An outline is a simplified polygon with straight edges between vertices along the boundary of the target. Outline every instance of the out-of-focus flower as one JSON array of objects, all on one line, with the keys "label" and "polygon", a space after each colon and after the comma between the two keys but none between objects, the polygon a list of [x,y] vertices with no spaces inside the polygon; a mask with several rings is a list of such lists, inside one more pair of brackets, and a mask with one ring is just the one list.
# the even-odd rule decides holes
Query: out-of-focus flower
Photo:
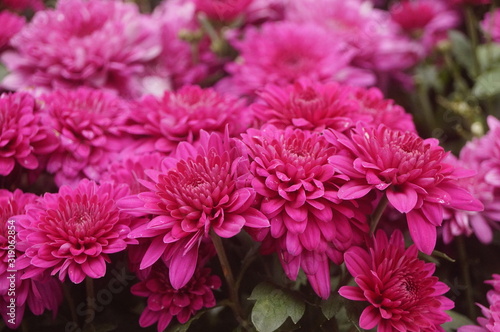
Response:
[{"label": "out-of-focus flower", "polygon": [[458,12],[450,8],[446,1],[417,0],[415,1],[402,1],[393,4],[390,9],[391,18],[395,22],[410,36],[417,40],[421,40],[427,51],[431,51],[434,46],[440,41],[447,38],[447,34],[449,30],[457,27],[460,22],[460,18]]},{"label": "out-of-focus flower", "polygon": [[23,11],[21,10],[31,9],[36,11],[41,10],[43,10],[45,7],[43,0],[0,0],[0,6],[2,6],[12,10]]},{"label": "out-of-focus flower", "polygon": [[491,284],[494,288],[487,293],[487,299],[489,303],[489,307],[478,304],[481,309],[482,313],[484,317],[480,317],[477,319],[479,326],[470,325],[464,326],[458,328],[457,332],[498,332],[500,325],[500,275],[494,273],[493,280],[486,281],[486,283]]},{"label": "out-of-focus flower", "polygon": [[39,156],[48,154],[52,152],[57,148],[58,144],[57,140],[48,128],[41,123],[38,107],[34,98],[30,94],[19,92],[18,93],[6,94],[0,95],[0,175],[6,176],[12,172],[16,164],[24,168],[32,170],[39,167]]},{"label": "out-of-focus flower", "polygon": [[232,136],[241,133],[249,126],[252,119],[246,108],[243,100],[239,100],[233,97],[222,95],[210,88],[203,89],[198,86],[191,86],[187,85],[176,92],[166,91],[161,99],[148,95],[141,100],[133,104],[131,115],[132,123],[127,129],[129,133],[145,137],[144,147],[145,151],[159,151],[168,153],[175,149],[178,143],[184,141],[192,143],[198,140],[201,130],[223,133],[227,125]]},{"label": "out-of-focus flower", "polygon": [[484,211],[478,212],[464,212],[458,211],[453,213],[449,212],[448,220],[446,221],[443,235],[446,242],[450,242],[454,236],[475,234],[480,241],[486,244],[493,240],[493,229],[500,229],[500,208],[497,203],[500,198],[500,143],[497,141],[500,136],[500,121],[491,115],[487,120],[490,129],[488,133],[481,138],[477,138],[466,144],[460,153],[459,163],[465,167],[477,171],[477,174],[473,177],[463,181],[462,185],[472,192],[481,202],[484,206]]},{"label": "out-of-focus flower", "polygon": [[317,24],[309,23],[302,23],[286,22],[270,22],[263,24],[261,28],[249,27],[245,32],[243,40],[234,40],[234,46],[240,53],[240,57],[234,62],[227,64],[226,68],[231,76],[218,82],[218,89],[240,95],[252,95],[257,90],[270,83],[280,86],[285,86],[299,79],[308,79],[319,82],[326,82],[335,81],[361,85],[369,85],[375,82],[371,73],[350,67],[350,63],[354,54],[353,50],[348,50],[342,40],[335,39],[333,35]]},{"label": "out-of-focus flower", "polygon": [[497,9],[492,12],[487,12],[484,17],[480,24],[481,28],[484,32],[486,34],[490,36],[492,40],[496,42],[500,42],[500,9]]},{"label": "out-of-focus flower", "polygon": [[[3,280],[0,284],[0,312],[6,325],[10,328],[15,329],[19,327],[23,319],[26,306],[36,315],[41,315],[45,309],[53,311],[55,317],[58,307],[62,301],[62,290],[60,282],[46,274],[41,279],[21,279],[27,266],[22,266],[18,260],[23,254],[24,249],[20,243],[17,233],[20,229],[16,222],[12,217],[20,214],[24,214],[27,205],[35,202],[38,196],[28,193],[24,193],[17,188],[13,193],[0,188],[0,280]],[[11,300],[15,298],[14,307],[12,307]]]},{"label": "out-of-focus flower", "polygon": [[180,143],[174,155],[163,160],[161,171],[149,171],[152,182],[142,182],[150,191],[122,199],[118,204],[122,209],[134,215],[154,215],[151,221],[133,230],[129,237],[138,238],[151,238],[152,241],[142,260],[141,269],[149,267],[161,258],[169,268],[170,281],[173,288],[179,289],[185,286],[192,277],[196,267],[201,242],[209,237],[211,232],[223,238],[230,238],[239,233],[243,227],[261,229],[269,226],[269,221],[261,212],[251,206],[255,198],[255,191],[247,185],[249,175],[247,162],[235,140],[229,138],[227,134],[211,133],[202,131],[199,143],[196,148],[187,142]]},{"label": "out-of-focus flower", "polygon": [[140,327],[146,327],[157,323],[158,332],[164,331],[174,317],[182,324],[187,322],[195,313],[204,308],[210,308],[215,306],[216,302],[213,291],[221,287],[221,281],[219,277],[211,274],[210,268],[198,268],[194,273],[191,279],[187,284],[180,288],[173,287],[169,278],[169,270],[161,261],[153,266],[151,273],[143,280],[131,287],[131,292],[137,296],[147,297],[147,305],[140,317],[139,321]]},{"label": "out-of-focus flower", "polygon": [[339,0],[304,0],[300,1],[291,1],[287,9],[286,18],[292,21],[304,24],[314,22],[321,25],[335,42],[346,44],[348,49],[352,54],[352,63],[359,67],[379,71],[399,71],[409,68],[414,65],[424,56],[422,47],[417,43],[408,39],[405,35],[401,34],[397,25],[391,21],[389,15],[386,11],[373,8],[373,4],[368,1],[354,0],[347,1]]},{"label": "out-of-focus flower", "polygon": [[359,124],[350,137],[331,131],[325,132],[326,138],[340,149],[344,147],[346,154],[340,154],[330,157],[330,161],[335,168],[351,179],[339,189],[338,197],[347,200],[363,197],[371,191],[384,191],[389,203],[398,211],[406,214],[409,231],[418,249],[429,255],[434,249],[437,237],[436,228],[442,224],[444,207],[469,211],[482,211],[483,205],[466,190],[457,184],[457,180],[471,176],[472,173],[447,163],[445,159],[447,155],[436,139],[423,139],[414,133],[388,129],[384,124],[374,128]]},{"label": "out-of-focus flower", "polygon": [[4,52],[2,59],[10,72],[1,83],[5,88],[13,90],[33,87],[45,90],[83,86],[113,90],[127,97],[135,96],[140,92],[139,81],[144,72],[145,65],[159,54],[160,50],[157,28],[151,19],[139,13],[136,5],[117,1],[93,0],[89,1],[77,0],[63,0],[58,2],[56,8],[37,12],[30,23],[10,41],[15,51]]},{"label": "out-of-focus flower", "polygon": [[389,240],[383,231],[379,230],[374,238],[373,243],[368,250],[357,247],[350,248],[345,254],[346,267],[359,287],[351,286],[342,286],[338,292],[345,298],[356,301],[365,301],[369,303],[361,315],[359,323],[361,328],[369,330],[378,325],[377,331],[444,331],[439,325],[452,320],[444,311],[454,308],[454,303],[443,295],[450,289],[445,284],[432,275],[435,270],[435,265],[418,259],[418,249],[413,245],[406,249],[401,231],[395,231]]},{"label": "out-of-focus flower", "polygon": [[69,184],[73,185],[83,178],[87,178],[97,181],[114,157],[127,143],[122,131],[124,125],[128,118],[130,112],[127,103],[115,95],[98,90],[86,88],[81,88],[74,90],[60,90],[44,95],[40,98],[42,102],[43,123],[54,131],[60,143],[59,148],[50,155],[47,167],[48,171],[55,174],[55,180],[57,185]]},{"label": "out-of-focus flower", "polygon": [[39,201],[26,207],[26,214],[17,216],[13,219],[21,226],[19,238],[27,248],[25,261],[32,265],[32,269],[24,274],[24,279],[39,275],[45,271],[49,271],[53,275],[58,274],[60,280],[64,281],[68,277],[74,283],[81,283],[85,277],[96,278],[104,277],[106,270],[106,262],[110,262],[109,254],[125,250],[128,243],[137,243],[136,240],[128,239],[130,216],[119,211],[115,202],[129,193],[126,185],[114,186],[108,183],[98,186],[95,182],[83,179],[75,189],[63,185],[57,194],[46,193]]},{"label": "out-of-focus flower", "polygon": [[196,5],[197,11],[205,13],[207,17],[213,20],[217,20],[225,22],[229,22],[235,19],[243,13],[247,7],[251,4],[253,0],[193,0]]},{"label": "out-of-focus flower", "polygon": [[11,38],[21,30],[26,23],[26,19],[23,17],[7,11],[0,11],[0,21],[2,25],[2,29],[0,31],[0,51],[2,51],[8,44]]},{"label": "out-of-focus flower", "polygon": [[490,4],[491,2],[491,0],[450,0],[452,4],[459,5],[479,5]]},{"label": "out-of-focus flower", "polygon": [[362,241],[362,234],[368,230],[361,208],[354,203],[341,201],[337,196],[338,186],[336,182],[344,180],[328,162],[328,157],[335,154],[336,150],[318,133],[290,128],[280,130],[269,124],[260,130],[250,129],[242,135],[244,144],[248,145],[251,164],[250,170],[253,176],[252,186],[258,194],[259,209],[269,218],[271,225],[270,230],[265,230],[263,248],[266,253],[276,251],[286,273],[290,279],[295,280],[300,268],[304,270],[312,287],[319,296],[326,299],[330,294],[329,260],[339,264],[342,260],[341,252],[353,245]]}]

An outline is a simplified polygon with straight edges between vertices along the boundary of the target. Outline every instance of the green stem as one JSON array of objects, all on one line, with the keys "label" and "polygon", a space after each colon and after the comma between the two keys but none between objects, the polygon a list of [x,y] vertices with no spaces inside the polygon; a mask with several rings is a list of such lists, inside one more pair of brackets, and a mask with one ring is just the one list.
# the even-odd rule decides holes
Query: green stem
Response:
[{"label": "green stem", "polygon": [[70,309],[71,318],[74,323],[79,324],[78,319],[77,312],[76,314],[75,304],[70,292],[67,284],[65,283],[63,283],[62,288],[63,286],[63,290],[64,296],[67,302]]},{"label": "green stem", "polygon": [[388,200],[386,194],[384,193],[375,210],[371,217],[370,224],[370,235],[373,235],[380,220],[380,219],[388,204]]},{"label": "green stem", "polygon": [[238,293],[238,289],[236,288],[236,284],[225,250],[221,238],[216,234],[212,230],[211,234],[211,238],[221,265],[222,271],[228,285],[229,291],[229,299],[232,303],[231,307],[238,321],[243,329],[247,331],[249,330],[249,324],[244,317],[242,307],[241,309]]},{"label": "green stem", "polygon": [[[95,298],[94,281],[93,279],[87,276],[85,280],[87,305],[89,312],[89,316],[91,317],[95,317]],[[88,324],[88,325],[93,324],[91,320]]]},{"label": "green stem", "polygon": [[470,319],[476,319],[476,309],[474,301],[473,290],[471,279],[469,271],[470,268],[466,250],[466,248],[463,236],[460,236],[456,238],[457,247],[459,255],[460,261],[462,278],[465,284],[465,293],[467,305],[467,313]]},{"label": "green stem", "polygon": [[474,73],[477,76],[480,72],[480,67],[476,51],[477,51],[477,47],[479,43],[477,31],[477,27],[478,23],[474,14],[473,8],[470,4],[465,7],[466,20],[466,24],[467,32],[470,38],[473,52],[472,53]]}]

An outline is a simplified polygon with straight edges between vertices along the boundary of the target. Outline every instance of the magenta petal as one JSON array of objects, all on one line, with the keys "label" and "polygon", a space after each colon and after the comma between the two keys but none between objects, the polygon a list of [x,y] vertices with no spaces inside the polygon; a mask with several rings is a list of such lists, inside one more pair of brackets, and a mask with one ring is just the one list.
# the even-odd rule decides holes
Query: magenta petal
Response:
[{"label": "magenta petal", "polygon": [[344,286],[339,289],[339,294],[343,297],[351,300],[358,301],[366,301],[363,291],[361,288],[352,286]]},{"label": "magenta petal", "polygon": [[140,268],[141,270],[146,268],[152,265],[162,256],[166,249],[168,244],[164,243],[162,237],[160,236],[153,239],[144,256],[143,260],[141,261]]},{"label": "magenta petal", "polygon": [[280,212],[283,206],[285,201],[283,199],[279,198],[271,199],[266,198],[262,201],[261,206],[261,211],[266,215],[269,217],[273,217],[274,216]]},{"label": "magenta petal", "polygon": [[215,233],[221,237],[225,238],[229,238],[234,236],[239,233],[241,229],[245,224],[245,218],[239,215],[235,214],[225,215],[224,222],[219,226],[214,228]]},{"label": "magenta petal", "polygon": [[406,214],[408,227],[409,229],[410,235],[414,242],[417,248],[424,253],[430,255],[435,248],[437,236],[436,227],[427,221],[419,210],[415,210]]},{"label": "magenta petal", "polygon": [[345,184],[339,189],[338,194],[339,199],[348,200],[360,198],[366,195],[374,187],[361,181],[354,181],[350,181]]},{"label": "magenta petal", "polygon": [[408,186],[404,186],[402,191],[394,191],[394,187],[390,187],[386,192],[387,197],[389,201],[398,211],[402,213],[406,213],[412,210],[415,206],[418,200],[418,196],[415,190]]},{"label": "magenta petal", "polygon": [[369,330],[373,328],[380,322],[381,318],[376,308],[372,306],[367,306],[369,307],[365,308],[360,317],[360,322],[359,320],[360,327],[364,329]]},{"label": "magenta petal", "polygon": [[364,274],[365,272],[370,269],[369,263],[370,261],[370,257],[368,253],[364,250],[358,247],[353,247],[344,254],[344,258],[346,266],[349,271],[353,277]]},{"label": "magenta petal", "polygon": [[248,208],[243,215],[246,221],[245,224],[246,227],[255,228],[262,228],[269,227],[270,223],[267,217],[261,212],[253,208]]},{"label": "magenta petal", "polygon": [[89,259],[81,265],[83,272],[88,276],[95,279],[95,278],[99,278],[105,275],[106,269],[105,262],[102,256],[98,256],[98,257],[91,259]]},{"label": "magenta petal", "polygon": [[5,176],[11,173],[15,165],[15,163],[14,159],[10,158],[8,158],[0,157],[0,175],[5,175]]},{"label": "magenta petal", "polygon": [[198,256],[198,248],[196,245],[182,256],[182,250],[176,250],[169,265],[169,277],[173,288],[179,289],[185,286],[193,276],[196,267]]}]

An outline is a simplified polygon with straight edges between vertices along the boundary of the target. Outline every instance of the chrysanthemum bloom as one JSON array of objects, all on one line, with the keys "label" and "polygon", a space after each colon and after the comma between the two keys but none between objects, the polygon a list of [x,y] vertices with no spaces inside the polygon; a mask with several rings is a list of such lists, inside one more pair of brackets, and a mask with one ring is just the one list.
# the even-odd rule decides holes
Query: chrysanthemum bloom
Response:
[{"label": "chrysanthemum bloom", "polygon": [[143,148],[147,151],[160,151],[166,153],[171,152],[179,142],[186,141],[192,143],[200,137],[200,130],[223,133],[226,127],[229,126],[229,134],[234,135],[239,134],[247,128],[252,120],[243,100],[239,100],[233,97],[222,95],[210,88],[203,89],[198,86],[185,86],[176,92],[166,91],[160,100],[150,95],[145,97],[132,106],[131,118],[133,124],[128,127],[127,132],[145,137],[145,142]]},{"label": "chrysanthemum bloom", "polygon": [[218,84],[219,89],[240,95],[245,94],[252,95],[256,89],[260,89],[267,84],[275,84],[281,86],[285,86],[299,79],[309,79],[313,81],[324,82],[335,81],[363,85],[368,85],[374,83],[374,78],[371,73],[355,69],[349,66],[353,56],[353,52],[345,49],[345,44],[335,38],[321,26],[311,23],[302,24],[284,21],[284,22],[267,22],[259,28],[250,27],[246,30],[243,40],[234,40],[234,46],[240,53],[240,58],[234,62],[227,64],[226,69],[232,77],[221,80]]},{"label": "chrysanthemum bloom", "polygon": [[298,81],[292,86],[282,87],[270,85],[258,92],[259,101],[251,106],[256,118],[265,123],[271,124],[281,129],[289,126],[306,130],[319,131],[326,129],[332,129],[342,132],[354,127],[358,121],[362,121],[366,124],[376,126],[380,124],[384,124],[393,129],[416,131],[411,115],[405,112],[404,108],[394,104],[393,100],[384,99],[383,95],[380,90],[373,88],[369,89],[339,85],[334,82],[324,84],[307,81]]},{"label": "chrysanthemum bloom", "polygon": [[252,186],[258,194],[259,209],[269,218],[271,224],[263,244],[265,253],[277,252],[287,276],[294,281],[300,268],[304,270],[315,292],[324,299],[330,295],[329,260],[341,264],[342,258],[341,252],[362,240],[362,234],[368,230],[362,210],[355,202],[343,202],[337,198],[338,181],[343,181],[344,177],[335,172],[334,167],[328,163],[328,157],[336,153],[336,149],[332,146],[318,133],[290,128],[279,130],[270,124],[260,130],[250,129],[242,135],[244,143],[248,146],[251,163],[250,171],[253,175]]},{"label": "chrysanthemum bloom", "polygon": [[495,288],[487,292],[487,299],[489,303],[489,307],[478,304],[481,309],[482,313],[484,317],[479,317],[477,320],[480,326],[469,325],[460,327],[458,328],[457,332],[498,332],[500,327],[500,275],[494,273],[493,280],[485,281],[493,286]]},{"label": "chrysanthemum bloom", "polygon": [[444,311],[454,308],[454,303],[443,295],[450,289],[445,284],[432,275],[435,270],[435,265],[418,259],[418,249],[413,245],[406,249],[401,231],[395,231],[389,240],[383,231],[379,230],[374,238],[373,243],[368,250],[357,247],[350,248],[344,255],[346,267],[359,287],[351,286],[342,286],[339,291],[340,295],[348,299],[356,301],[365,301],[369,303],[362,313],[359,322],[361,328],[369,330],[378,325],[377,331],[383,332],[396,331],[444,331],[439,325],[452,320]]},{"label": "chrysanthemum bloom", "polygon": [[8,44],[11,38],[21,30],[26,23],[26,19],[23,17],[7,11],[0,11],[0,22],[2,22],[2,28],[0,31],[0,51],[2,51]]},{"label": "chrysanthemum bloom", "polygon": [[41,96],[43,114],[42,121],[55,132],[60,144],[59,148],[51,154],[47,167],[48,171],[55,174],[56,185],[70,184],[75,185],[81,178],[88,178],[94,180],[98,180],[101,173],[105,171],[109,163],[113,160],[113,156],[127,144],[125,135],[122,135],[122,129],[129,116],[128,104],[115,95],[102,91],[85,88],[80,88],[76,90],[60,90]]},{"label": "chrysanthemum bloom", "polygon": [[110,184],[103,184],[99,187],[95,182],[84,179],[74,189],[67,186],[62,186],[57,194],[46,193],[36,204],[27,206],[25,215],[16,216],[15,220],[23,228],[19,233],[20,240],[28,247],[25,252],[28,260],[32,266],[32,270],[24,274],[23,278],[29,278],[49,270],[52,276],[58,274],[59,280],[64,281],[68,277],[74,283],[81,283],[86,277],[95,278],[104,277],[106,270],[106,262],[110,262],[109,254],[125,250],[128,244],[138,242],[127,237],[129,230],[130,216],[119,211],[116,205],[116,201],[128,194],[128,189],[125,185],[121,186],[114,186]]},{"label": "chrysanthemum bloom", "polygon": [[383,10],[373,8],[373,4],[368,1],[352,0],[348,1],[338,0],[303,0],[301,1],[291,1],[287,8],[286,19],[303,24],[313,22],[322,25],[335,43],[344,43],[352,53],[352,62],[355,66],[380,71],[398,71],[409,68],[414,65],[424,56],[422,46],[400,33],[398,26],[390,20],[389,13]]},{"label": "chrysanthemum bloom", "polygon": [[30,94],[19,92],[18,93],[6,94],[0,95],[0,175],[6,176],[12,172],[16,164],[24,168],[32,170],[40,166],[38,157],[53,152],[57,147],[58,142],[49,129],[41,123],[38,108],[35,100]]},{"label": "chrysanthemum bloom", "polygon": [[427,254],[433,251],[436,241],[436,227],[442,224],[444,207],[468,211],[480,211],[484,206],[466,190],[457,184],[457,180],[474,174],[455,167],[445,162],[447,154],[436,139],[423,139],[414,133],[392,130],[383,125],[376,127],[365,127],[360,123],[352,133],[350,138],[338,132],[329,131],[325,133],[326,139],[340,148],[344,147],[346,154],[340,154],[330,157],[330,162],[335,168],[351,179],[339,189],[338,198],[348,200],[361,198],[371,191],[384,191],[389,203],[401,213],[405,213],[410,234],[418,249]]},{"label": "chrysanthemum bloom", "polygon": [[452,236],[457,236],[463,234],[468,235],[475,234],[480,241],[486,244],[490,243],[493,239],[493,230],[500,229],[500,207],[498,203],[500,199],[500,145],[499,141],[500,133],[500,121],[491,115],[487,120],[489,128],[489,132],[481,138],[477,138],[467,143],[460,153],[459,162],[464,167],[477,171],[477,174],[463,183],[484,205],[484,211],[479,212],[459,213],[449,213],[449,217],[445,224],[444,232],[445,240],[451,241]]},{"label": "chrysanthemum bloom", "polygon": [[156,27],[148,17],[140,14],[136,5],[119,1],[93,0],[63,0],[58,2],[56,8],[37,12],[30,23],[10,41],[15,51],[4,53],[3,60],[10,72],[2,83],[5,88],[13,90],[29,87],[35,87],[45,90],[85,86],[116,91],[125,96],[133,96],[138,94],[138,81],[143,73],[145,65],[159,54],[160,48]]},{"label": "chrysanthemum bloom", "polygon": [[225,22],[229,22],[235,19],[243,13],[253,0],[194,0],[197,10],[206,14],[209,19],[215,20],[219,20]]},{"label": "chrysanthemum bloom", "polygon": [[186,285],[193,275],[197,263],[199,247],[202,240],[208,238],[212,230],[218,237],[229,238],[238,234],[244,226],[252,228],[264,228],[269,226],[269,222],[263,214],[251,206],[255,198],[255,191],[247,185],[249,174],[246,166],[247,162],[235,140],[217,133],[209,134],[203,131],[197,148],[186,142],[180,143],[174,156],[164,159],[161,171],[149,171],[152,182],[142,182],[150,191],[122,199],[119,204],[122,209],[135,215],[153,215],[154,217],[150,222],[132,231],[130,238],[150,238],[152,241],[142,261],[140,269],[146,268],[162,258],[169,268],[170,282],[175,289],[179,289]]},{"label": "chrysanthemum bloom", "polygon": [[[45,309],[53,311],[55,317],[58,307],[62,301],[62,291],[61,284],[58,280],[46,275],[42,278],[38,280],[32,279],[20,279],[26,270],[26,266],[22,266],[18,260],[23,254],[24,249],[18,238],[17,233],[20,229],[20,225],[17,224],[12,217],[20,214],[24,214],[26,205],[34,203],[37,198],[35,194],[25,193],[17,189],[13,193],[0,188],[0,278],[3,282],[0,283],[0,312],[7,326],[14,329],[18,327],[22,321],[26,307],[27,305],[35,315],[41,315]],[[8,315],[11,311],[9,307],[12,298],[15,298],[15,306],[14,315]],[[15,289],[15,295],[12,294],[12,289]],[[14,279],[11,279],[12,275],[16,275]],[[12,282],[16,287],[11,287]]]},{"label": "chrysanthemum bloom", "polygon": [[487,12],[484,17],[480,24],[481,28],[485,34],[487,34],[493,41],[498,42],[500,41],[500,9],[497,9],[492,12]]},{"label": "chrysanthemum bloom", "polygon": [[457,11],[451,9],[446,1],[416,0],[418,1],[405,1],[394,3],[390,9],[391,19],[399,25],[408,35],[417,40],[421,40],[427,51],[431,51],[434,46],[440,41],[447,38],[447,32],[451,29],[456,28],[460,23],[460,17]]},{"label": "chrysanthemum bloom", "polygon": [[140,316],[139,323],[141,327],[146,327],[157,323],[158,332],[164,331],[174,317],[182,324],[187,322],[195,313],[204,308],[210,308],[215,306],[216,302],[213,291],[221,287],[221,281],[219,277],[211,274],[210,268],[198,268],[189,282],[181,288],[173,287],[169,278],[169,272],[167,267],[163,263],[159,262],[153,266],[152,272],[147,278],[132,286],[131,290],[132,294],[148,298],[146,307]]}]

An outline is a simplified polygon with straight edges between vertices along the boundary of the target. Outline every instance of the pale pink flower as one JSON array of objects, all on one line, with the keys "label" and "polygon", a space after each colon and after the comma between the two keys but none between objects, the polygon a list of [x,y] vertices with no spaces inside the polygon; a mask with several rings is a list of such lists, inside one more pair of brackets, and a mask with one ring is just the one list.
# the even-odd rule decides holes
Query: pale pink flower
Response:
[{"label": "pale pink flower", "polygon": [[76,184],[81,178],[87,178],[97,181],[102,173],[120,150],[127,145],[126,136],[122,134],[122,129],[129,116],[128,104],[117,96],[102,91],[85,88],[80,88],[76,90],[60,90],[44,95],[40,98],[42,102],[43,122],[55,132],[60,144],[58,149],[51,154],[48,163],[47,168],[50,173],[55,173],[55,181],[58,186],[65,184]]},{"label": "pale pink flower", "polygon": [[234,40],[234,47],[240,52],[240,58],[226,65],[226,69],[231,76],[222,80],[218,84],[218,89],[240,95],[252,95],[256,89],[260,89],[267,84],[275,84],[281,86],[285,86],[299,79],[309,79],[313,81],[324,82],[334,81],[365,85],[373,84],[374,78],[372,74],[349,66],[355,52],[346,48],[344,43],[340,41],[318,24],[308,23],[303,24],[285,21],[283,22],[270,22],[263,24],[260,28],[250,27],[246,29],[242,40]]},{"label": "pale pink flower", "polygon": [[0,175],[5,176],[11,173],[16,165],[31,170],[35,169],[39,167],[39,157],[53,152],[58,147],[58,142],[48,127],[43,125],[40,120],[39,109],[35,99],[30,95],[26,93],[18,92],[19,93],[5,94],[0,95]]},{"label": "pale pink flower", "polygon": [[251,206],[255,198],[255,191],[247,185],[249,174],[246,166],[247,162],[237,142],[226,135],[215,133],[209,134],[202,130],[200,141],[197,147],[185,142],[180,143],[174,155],[163,160],[161,171],[149,171],[151,182],[142,182],[150,191],[122,199],[119,204],[122,209],[136,215],[153,215],[153,219],[144,225],[133,230],[129,237],[138,238],[150,238],[152,241],[142,260],[141,269],[149,267],[161,258],[168,265],[171,285],[176,289],[184,287],[192,277],[197,265],[200,243],[209,237],[211,232],[220,237],[229,238],[239,233],[243,227],[256,228],[264,228],[269,226],[269,221],[261,212]]},{"label": "pale pink flower", "polygon": [[452,9],[446,1],[417,0],[415,1],[402,1],[393,4],[390,8],[391,19],[395,22],[411,37],[422,42],[427,51],[431,51],[436,45],[440,41],[448,38],[447,34],[449,30],[457,27],[461,21],[458,11]]},{"label": "pale pink flower", "polygon": [[252,119],[243,101],[230,96],[225,96],[209,88],[203,89],[198,86],[187,85],[175,92],[166,91],[161,99],[148,95],[132,105],[131,119],[133,123],[127,128],[128,132],[145,138],[143,148],[147,151],[160,151],[164,153],[169,153],[181,142],[185,141],[192,143],[198,140],[201,130],[223,133],[227,125],[232,136],[242,132],[249,126]]},{"label": "pale pink flower", "polygon": [[104,276],[106,272],[106,263],[110,261],[109,254],[125,250],[127,245],[138,241],[126,238],[129,233],[130,216],[119,211],[115,202],[129,193],[126,185],[114,186],[108,183],[99,186],[94,182],[83,179],[75,189],[63,185],[57,194],[47,193],[38,201],[34,204],[27,206],[25,215],[20,215],[15,217],[16,222],[22,227],[19,233],[20,240],[28,247],[25,252],[32,269],[24,274],[23,278],[30,278],[49,270],[52,276],[57,274],[60,280],[65,281],[67,276],[74,283],[81,283],[86,277],[93,278],[99,278]]},{"label": "pale pink flower", "polygon": [[487,118],[489,128],[489,132],[481,138],[476,138],[466,144],[460,153],[459,163],[465,167],[477,171],[477,173],[474,177],[464,180],[462,184],[478,198],[484,206],[484,211],[478,212],[459,212],[449,213],[449,220],[445,222],[444,235],[444,239],[448,242],[452,240],[454,236],[464,234],[468,236],[474,233],[481,242],[487,244],[493,242],[493,231],[500,229],[500,208],[498,204],[500,197],[499,189],[500,187],[500,145],[498,139],[500,136],[500,121],[492,116]]},{"label": "pale pink flower", "polygon": [[313,289],[321,298],[328,298],[330,294],[329,260],[338,264],[342,262],[342,252],[354,244],[362,242],[364,233],[368,230],[362,208],[355,202],[343,202],[337,197],[338,183],[342,184],[346,177],[336,173],[334,167],[328,163],[328,157],[336,153],[336,149],[331,145],[318,133],[290,128],[279,130],[270,124],[260,130],[250,129],[242,135],[244,143],[248,146],[251,165],[250,170],[253,176],[252,187],[256,190],[259,208],[270,220],[271,227],[259,236],[265,235],[263,246],[265,253],[277,252],[285,272],[290,279],[295,280],[300,268],[304,270]]},{"label": "pale pink flower", "polygon": [[480,317],[477,319],[479,326],[470,325],[464,326],[458,328],[457,332],[498,332],[500,329],[500,275],[494,273],[493,280],[486,281],[486,283],[491,284],[494,288],[487,293],[487,299],[489,303],[489,307],[478,304],[481,309],[482,313],[484,317]]},{"label": "pale pink flower", "polygon": [[359,124],[349,137],[337,132],[329,131],[325,132],[326,139],[340,148],[344,147],[346,153],[330,157],[330,161],[335,168],[351,179],[339,189],[338,198],[348,200],[361,198],[372,191],[384,191],[389,203],[401,213],[405,213],[410,234],[418,249],[427,254],[431,253],[435,246],[437,236],[436,227],[441,226],[443,218],[443,207],[469,211],[481,211],[484,206],[466,190],[457,184],[457,180],[471,176],[473,173],[464,170],[447,163],[445,159],[447,155],[436,139],[423,139],[414,133],[390,129],[383,125],[373,128]]},{"label": "pale pink flower", "polygon": [[85,86],[112,90],[128,97],[137,95],[140,91],[139,80],[144,73],[145,65],[159,54],[160,50],[157,28],[151,19],[140,14],[135,4],[118,1],[94,0],[60,0],[55,9],[48,9],[37,12],[29,24],[10,41],[15,50],[4,53],[3,60],[10,72],[5,78],[2,83],[5,88],[13,90],[31,87],[47,90]]},{"label": "pale pink flower", "polygon": [[492,12],[487,12],[484,17],[480,24],[481,28],[485,34],[486,34],[495,42],[500,42],[500,9],[497,9]]},{"label": "pale pink flower", "polygon": [[380,71],[399,71],[412,67],[425,55],[421,46],[400,33],[398,26],[390,20],[389,13],[383,10],[373,8],[373,4],[368,1],[352,0],[348,1],[338,0],[303,0],[301,1],[291,1],[287,8],[286,19],[303,24],[314,22],[321,25],[336,43],[342,43],[347,45],[353,56],[352,63],[362,68]]},{"label": "pale pink flower", "polygon": [[0,21],[2,25],[2,29],[0,31],[0,51],[3,51],[4,48],[8,46],[10,39],[21,30],[26,23],[26,19],[23,17],[7,11],[0,11]]},{"label": "pale pink flower", "polygon": [[[57,310],[62,301],[62,291],[61,284],[58,280],[46,275],[39,279],[22,279],[27,267],[22,265],[21,259],[24,249],[16,233],[21,229],[13,217],[20,214],[24,214],[27,205],[35,202],[38,196],[30,193],[24,193],[17,188],[13,193],[0,188],[0,306],[0,312],[6,325],[10,328],[15,329],[19,327],[23,318],[27,306],[34,315],[41,315],[46,309],[54,312],[53,317],[57,314]],[[15,299],[14,311],[10,309],[11,298]]]},{"label": "pale pink flower", "polygon": [[153,266],[151,273],[143,280],[132,286],[131,290],[132,294],[143,297],[147,297],[147,305],[140,317],[139,321],[140,327],[146,327],[158,323],[157,328],[158,332],[163,332],[174,318],[174,316],[179,323],[184,324],[197,312],[204,308],[210,308],[215,306],[216,302],[213,291],[221,287],[221,281],[219,277],[211,274],[210,268],[197,268],[191,279],[187,284],[180,288],[173,287],[169,278],[169,270],[161,261]]},{"label": "pale pink flower", "polygon": [[379,230],[375,236],[368,250],[357,247],[350,248],[345,254],[346,267],[359,287],[351,286],[342,286],[338,292],[345,298],[356,301],[365,301],[369,303],[362,313],[359,322],[361,328],[368,330],[378,326],[377,331],[381,332],[400,331],[445,331],[439,325],[452,320],[445,311],[451,309],[455,306],[451,300],[443,296],[450,288],[433,276],[435,265],[419,259],[417,247],[413,245],[406,249],[404,239],[400,231],[395,231],[389,240],[383,231]]}]

